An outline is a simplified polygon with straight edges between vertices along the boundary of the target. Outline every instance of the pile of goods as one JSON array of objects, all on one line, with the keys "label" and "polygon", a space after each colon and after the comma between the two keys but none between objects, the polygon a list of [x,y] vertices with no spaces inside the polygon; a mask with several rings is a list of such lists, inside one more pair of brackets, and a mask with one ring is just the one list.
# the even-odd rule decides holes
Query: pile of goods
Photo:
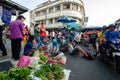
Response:
[{"label": "pile of goods", "polygon": [[[39,78],[39,80],[63,80],[64,76],[65,76],[63,66],[62,68],[61,64],[57,63],[57,59],[55,57],[51,57],[47,55],[45,55],[41,53],[40,52],[39,56],[35,57],[34,55],[33,57],[25,56],[23,55],[18,62],[17,66],[14,67],[9,69],[9,70],[1,72],[0,73],[0,80],[34,80],[33,77],[33,76]],[[40,68],[36,68],[37,66]],[[36,60],[31,60],[34,59]],[[37,65],[41,65],[39,66]]]},{"label": "pile of goods", "polygon": [[64,73],[63,68],[59,65],[61,64],[54,63],[52,64],[45,64],[41,66],[40,70],[36,70],[34,73],[35,76],[41,78],[43,80],[62,80],[64,77]]},{"label": "pile of goods", "polygon": [[6,71],[0,72],[0,80],[31,80],[30,76],[29,76],[31,72],[32,71],[28,68],[30,67],[14,67]]}]

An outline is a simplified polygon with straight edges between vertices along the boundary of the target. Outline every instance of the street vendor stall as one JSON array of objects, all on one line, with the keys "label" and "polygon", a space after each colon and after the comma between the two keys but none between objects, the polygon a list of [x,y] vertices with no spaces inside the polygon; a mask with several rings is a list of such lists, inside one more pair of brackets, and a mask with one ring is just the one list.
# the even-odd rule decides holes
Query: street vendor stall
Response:
[{"label": "street vendor stall", "polygon": [[[40,53],[37,51],[33,53],[36,54],[32,57],[26,56],[22,56],[19,61],[11,61],[14,65],[14,67],[12,67],[8,70],[6,71],[0,72],[0,79],[3,80],[20,80],[18,79],[25,80],[69,80],[70,72],[72,71],[63,68],[61,65],[61,64],[54,62],[50,63],[48,58],[49,57],[43,54],[44,53]],[[39,57],[38,55],[39,53]]]}]

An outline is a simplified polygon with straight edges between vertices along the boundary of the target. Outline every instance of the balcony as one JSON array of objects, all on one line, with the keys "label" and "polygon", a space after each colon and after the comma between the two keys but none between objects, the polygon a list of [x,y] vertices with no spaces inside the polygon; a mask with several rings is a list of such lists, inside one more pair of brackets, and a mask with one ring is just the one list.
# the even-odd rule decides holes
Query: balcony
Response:
[{"label": "balcony", "polygon": [[49,13],[47,16],[48,19],[56,17],[64,16],[63,15],[72,17],[81,19],[83,17],[81,13],[82,12],[71,10],[61,10],[63,11],[58,11],[53,13]]},{"label": "balcony", "polygon": [[46,15],[42,15],[40,16],[36,16],[35,21],[45,20],[46,19]]},{"label": "balcony", "polygon": [[83,5],[83,3],[79,0],[59,0],[63,3],[64,2],[70,2],[75,3],[73,2]]},{"label": "balcony", "polygon": [[62,28],[63,24],[61,23],[55,23],[51,24],[47,24],[45,25],[47,29],[48,28]]}]

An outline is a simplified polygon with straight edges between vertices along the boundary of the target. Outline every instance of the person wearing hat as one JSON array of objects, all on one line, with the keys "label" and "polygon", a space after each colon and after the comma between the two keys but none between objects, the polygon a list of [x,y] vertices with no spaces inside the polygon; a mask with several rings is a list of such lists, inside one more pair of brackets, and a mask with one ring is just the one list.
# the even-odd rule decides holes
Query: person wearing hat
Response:
[{"label": "person wearing hat", "polygon": [[110,24],[108,27],[108,30],[104,32],[104,37],[107,42],[111,42],[113,40],[117,40],[115,39],[120,38],[120,36],[119,32],[114,29],[116,28],[114,24]]},{"label": "person wearing hat", "polygon": [[[107,29],[104,33],[105,43],[105,47],[106,49],[111,46],[112,45],[110,45],[112,41],[117,41],[117,39],[120,39],[120,35],[118,31],[115,30],[116,26],[114,24],[110,24],[108,27],[108,31]],[[113,56],[111,50],[109,54],[110,56],[110,60],[113,61]]]}]

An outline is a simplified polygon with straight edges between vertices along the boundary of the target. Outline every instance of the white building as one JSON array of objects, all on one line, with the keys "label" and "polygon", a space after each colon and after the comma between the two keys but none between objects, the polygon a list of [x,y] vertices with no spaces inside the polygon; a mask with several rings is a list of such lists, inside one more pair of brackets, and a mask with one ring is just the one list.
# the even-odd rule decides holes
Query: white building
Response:
[{"label": "white building", "polygon": [[55,28],[59,27],[57,28],[63,27],[63,24],[59,22],[57,22],[57,19],[61,16],[68,16],[73,18],[76,19],[78,24],[84,25],[84,20],[85,14],[84,5],[82,1],[80,0],[58,0],[52,1],[48,0],[48,1],[41,4],[37,6],[37,8],[31,11],[30,12],[30,19],[31,21],[29,22],[36,23],[41,23],[41,22],[45,23],[46,28]]}]

